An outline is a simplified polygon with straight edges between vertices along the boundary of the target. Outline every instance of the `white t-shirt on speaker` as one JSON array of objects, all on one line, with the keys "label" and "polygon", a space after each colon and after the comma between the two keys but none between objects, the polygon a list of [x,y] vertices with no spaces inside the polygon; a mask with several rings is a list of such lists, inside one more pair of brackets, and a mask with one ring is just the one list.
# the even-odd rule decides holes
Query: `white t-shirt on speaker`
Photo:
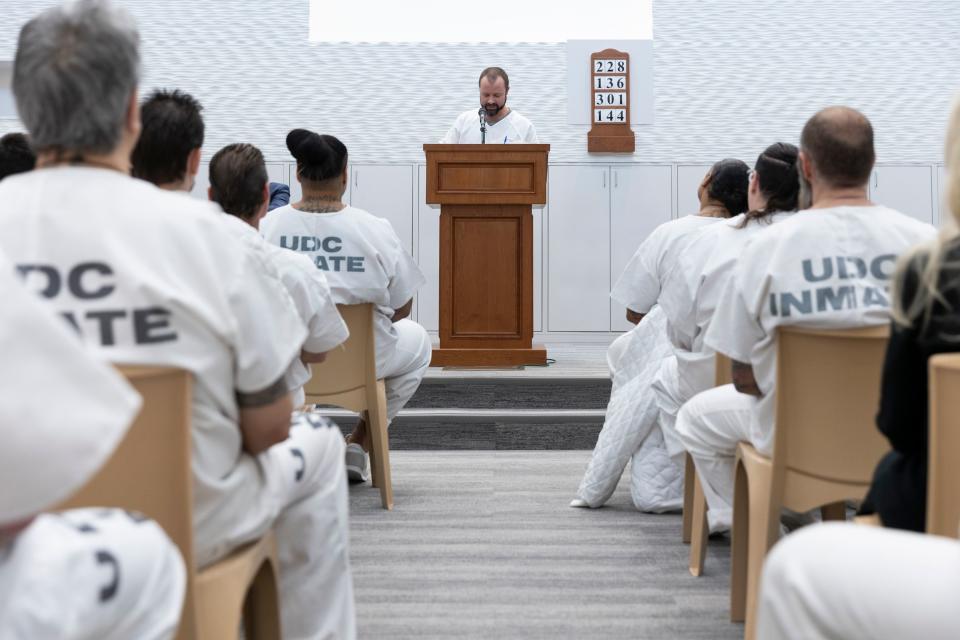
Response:
[{"label": "white t-shirt on speaker", "polygon": [[[512,109],[506,116],[494,124],[487,122],[485,144],[534,144],[539,142],[534,125],[525,117]],[[443,144],[481,144],[482,139],[478,109],[461,113],[446,134],[439,142]]]},{"label": "white t-shirt on speaker", "polygon": [[266,514],[277,512],[273,497],[267,494],[258,460],[243,451],[236,394],[261,391],[280,379],[303,345],[307,332],[271,263],[246,249],[224,228],[220,207],[160,189],[115,171],[86,167],[54,167],[12,176],[0,182],[0,246],[24,275],[25,284],[65,318],[99,355],[115,363],[169,366],[185,369],[193,374],[192,420],[195,524],[198,539],[205,547],[197,552],[201,565],[230,550],[217,546],[224,533],[249,522],[263,522]]},{"label": "white t-shirt on speaker", "polygon": [[405,249],[389,221],[352,206],[330,213],[314,213],[301,211],[288,204],[269,212],[260,223],[260,230],[266,240],[282,248],[305,254],[317,268],[324,272],[334,301],[338,304],[374,303],[378,311],[376,319],[378,366],[382,366],[397,342],[397,334],[391,319],[395,310],[405,305],[425,282],[424,276],[412,257]]},{"label": "white t-shirt on speaker", "polygon": [[849,328],[889,323],[889,286],[897,257],[913,245],[931,239],[936,233],[932,226],[883,206],[843,206],[833,208],[804,210],[754,235],[743,250],[721,294],[704,340],[706,346],[735,360],[752,364],[755,378],[763,396],[756,401],[751,428],[751,442],[764,453],[771,452],[775,404],[776,356],[776,329],[782,326],[801,325],[812,328]]}]

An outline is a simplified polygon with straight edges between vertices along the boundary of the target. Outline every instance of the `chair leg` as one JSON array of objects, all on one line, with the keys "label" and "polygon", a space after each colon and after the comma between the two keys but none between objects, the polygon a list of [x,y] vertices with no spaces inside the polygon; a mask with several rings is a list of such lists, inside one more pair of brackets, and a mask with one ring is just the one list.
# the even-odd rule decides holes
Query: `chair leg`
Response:
[{"label": "chair leg", "polygon": [[749,530],[750,512],[749,489],[746,475],[746,471],[738,460],[735,472],[735,491],[731,537],[731,558],[730,619],[734,622],[743,622],[746,615],[747,573],[747,566],[749,542]]},{"label": "chair leg", "polygon": [[821,517],[823,521],[846,521],[846,506],[845,502],[838,502],[832,504],[821,506]]},{"label": "chair leg", "polygon": [[268,640],[281,638],[281,620],[279,608],[278,580],[277,569],[271,561],[265,561],[261,566],[248,591],[244,605],[243,616],[243,623],[246,640]]},{"label": "chair leg", "polygon": [[381,485],[381,480],[377,460],[377,451],[373,445],[373,438],[372,434],[373,430],[369,411],[364,411],[362,415],[367,426],[367,430],[365,442],[369,453],[371,470],[371,486],[378,489]]},{"label": "chair leg", "polygon": [[689,545],[691,538],[693,518],[694,482],[695,471],[693,461],[691,456],[688,452],[685,457],[684,493],[682,519],[682,542]]},{"label": "chair leg", "polygon": [[745,640],[754,640],[756,631],[756,617],[760,580],[766,555],[779,535],[779,508],[772,514],[770,510],[770,494],[772,483],[772,466],[763,466],[752,469],[746,476],[748,484],[750,516],[748,526],[749,534],[746,574]]},{"label": "chair leg", "polygon": [[701,483],[695,471],[693,477],[694,494],[692,501],[692,520],[691,542],[689,558],[689,572],[696,577],[702,575],[705,559],[709,527],[706,514],[707,506]]},{"label": "chair leg", "polygon": [[376,465],[375,477],[379,479],[382,507],[389,510],[393,508],[393,496],[389,457],[389,443],[387,429],[386,402],[385,391],[382,380],[377,385],[375,406],[368,411],[369,420],[368,428],[372,441],[371,450],[375,452],[373,459]]}]

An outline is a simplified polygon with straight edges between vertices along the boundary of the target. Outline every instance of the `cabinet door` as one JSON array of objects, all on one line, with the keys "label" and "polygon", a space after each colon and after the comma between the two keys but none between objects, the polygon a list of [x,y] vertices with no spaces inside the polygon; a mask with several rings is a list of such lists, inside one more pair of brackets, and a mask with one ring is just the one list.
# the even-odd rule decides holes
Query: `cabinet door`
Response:
[{"label": "cabinet door", "polygon": [[[671,219],[672,203],[671,166],[648,166],[616,167],[611,168],[612,180],[610,227],[611,234],[610,277],[611,287],[618,279],[639,245],[655,228]],[[634,327],[625,319],[625,307],[611,300],[611,331],[625,331]]]},{"label": "cabinet door", "polygon": [[[299,201],[302,196],[302,190],[296,174],[297,168],[295,163],[287,163],[288,179],[287,183],[290,187],[291,193],[291,203]],[[352,180],[349,179],[351,166],[348,164],[348,179],[346,187],[346,191],[342,199],[346,203],[350,202],[352,187]]]},{"label": "cabinet door", "polygon": [[935,224],[939,227],[943,226],[944,222],[951,218],[951,213],[945,203],[948,175],[943,165],[937,165],[937,183],[938,187],[936,191],[938,195],[935,205],[935,209],[938,213]]},{"label": "cabinet door", "polygon": [[676,218],[699,212],[700,206],[697,191],[704,177],[712,165],[705,164],[701,165],[677,165],[677,179],[675,200],[677,205],[676,210]]},{"label": "cabinet door", "polygon": [[[201,163],[196,180],[195,184],[190,193],[191,196],[204,200],[208,199],[209,175],[209,163]],[[288,181],[288,171],[286,163],[266,163],[267,168],[268,178],[270,182],[278,182],[286,184]]]},{"label": "cabinet door", "polygon": [[416,300],[417,312],[417,321],[429,331],[439,331],[439,228],[440,208],[426,204],[426,166],[418,166],[419,191],[417,241],[417,261],[426,278],[426,283],[418,292]]},{"label": "cabinet door", "polygon": [[875,202],[897,210],[905,214],[927,223],[934,224],[932,193],[932,174],[930,166],[876,166],[872,175],[870,183],[870,197]]},{"label": "cabinet door", "polygon": [[610,323],[610,263],[609,258],[610,236],[610,174],[608,166],[555,166],[550,168],[549,183],[548,244],[548,301],[547,330],[552,331],[609,331]]},{"label": "cabinet door", "polygon": [[413,167],[409,165],[353,165],[351,173],[352,192],[350,198],[351,205],[361,208],[378,217],[386,218],[393,226],[406,250],[412,254],[413,238]]},{"label": "cabinet door", "polygon": [[[417,302],[418,311],[417,320],[429,331],[439,331],[439,228],[440,208],[427,205],[425,201],[426,191],[426,166],[418,166],[419,191],[417,241],[417,259],[427,281],[418,293]],[[533,248],[534,276],[533,306],[534,312],[534,332],[542,332],[543,300],[543,230],[544,210],[536,207],[533,210],[533,226],[534,244]]]}]

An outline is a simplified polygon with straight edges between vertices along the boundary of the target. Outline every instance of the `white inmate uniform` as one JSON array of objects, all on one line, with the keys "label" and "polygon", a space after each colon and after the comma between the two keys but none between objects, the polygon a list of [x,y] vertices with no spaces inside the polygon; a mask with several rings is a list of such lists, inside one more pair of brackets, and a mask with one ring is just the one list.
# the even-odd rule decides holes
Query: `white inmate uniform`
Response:
[{"label": "white inmate uniform", "polygon": [[935,235],[933,227],[881,206],[841,207],[805,210],[756,234],[745,247],[721,295],[704,341],[706,346],[737,361],[751,364],[762,398],[738,393],[731,384],[699,393],[681,408],[675,426],[684,446],[694,459],[711,513],[711,526],[729,527],[732,515],[735,447],[740,440],[752,443],[761,454],[771,455],[774,425],[776,358],[776,329],[781,326],[802,325],[814,328],[848,328],[889,323],[889,302],[887,290],[897,257],[908,248]]},{"label": "white inmate uniform", "polygon": [[[676,433],[676,418],[681,406],[695,395],[713,387],[715,383],[715,363],[714,352],[704,346],[703,342],[721,292],[743,248],[753,236],[775,222],[785,220],[791,213],[777,212],[741,228],[745,215],[741,214],[715,225],[711,225],[698,232],[685,248],[663,286],[659,302],[667,319],[667,332],[673,348],[674,358],[666,359],[653,386],[658,400],[661,428],[670,435],[667,439],[668,443],[680,445]],[[671,451],[672,456],[683,452],[681,445],[678,450]]]},{"label": "white inmate uniform", "polygon": [[671,353],[662,312],[656,305],[661,291],[661,283],[695,231],[721,219],[692,215],[660,225],[643,241],[613,289],[611,297],[634,311],[647,314],[635,328],[614,341],[607,353],[613,383],[604,425],[577,493],[578,498],[595,508],[603,505],[613,493],[627,462],[631,461],[631,494],[635,507],[642,511],[667,511],[680,507],[682,487],[682,471],[669,458],[663,435],[657,423],[658,408],[650,387],[662,363]]},{"label": "white inmate uniform", "polygon": [[[87,352],[63,324],[15,279],[13,264],[0,257],[0,367],[0,485],[0,529],[21,522],[55,506],[83,484],[104,464],[124,435],[142,402],[117,372]],[[0,545],[0,639],[19,640],[46,638],[97,639],[172,638],[179,621],[187,577],[180,553],[155,522],[117,510],[97,508],[39,515],[24,529]],[[48,402],[50,389],[56,389],[57,402]]]},{"label": "white inmate uniform", "polygon": [[[276,269],[282,282],[291,298],[301,320],[307,328],[307,337],[302,349],[311,353],[321,353],[329,351],[346,340],[349,332],[337,309],[324,273],[316,268],[307,257],[296,252],[286,250],[266,242],[257,229],[235,216],[224,215],[224,223],[237,238],[257,251],[266,252],[266,257]],[[292,392],[294,407],[302,407],[305,401],[303,386],[313,374],[308,364],[303,363],[298,354],[288,368],[285,377],[288,389]]]},{"label": "white inmate uniform", "polygon": [[[486,144],[534,144],[539,142],[535,129],[530,120],[511,109],[509,113],[495,124],[487,122],[486,129]],[[443,144],[481,144],[480,119],[478,109],[466,111],[460,114],[446,134],[439,142]]]},{"label": "white inmate uniform", "polygon": [[422,326],[408,319],[392,322],[393,311],[407,303],[424,283],[425,278],[410,254],[406,252],[389,221],[376,217],[361,209],[349,206],[335,213],[306,213],[288,205],[269,212],[260,224],[260,230],[267,241],[278,246],[306,254],[317,267],[325,272],[334,301],[338,304],[375,303],[378,312],[375,319],[378,376],[385,379],[388,420],[392,420],[418,388],[429,364],[432,349],[428,334]]},{"label": "white inmate uniform", "polygon": [[272,265],[237,242],[224,228],[219,207],[159,189],[114,171],[85,167],[56,167],[13,176],[0,182],[0,245],[24,274],[25,282],[68,320],[89,345],[112,362],[175,366],[193,373],[192,433],[195,551],[200,568],[274,528],[278,541],[283,626],[289,638],[352,637],[356,633],[349,559],[344,445],[339,431],[299,421],[288,440],[255,457],[243,451],[236,394],[261,391],[279,380],[300,350],[308,334]]},{"label": "white inmate uniform", "polygon": [[890,640],[913,638],[928,640],[956,639],[960,624],[960,542],[953,539],[911,532],[843,523],[825,523],[803,528],[778,542],[765,560],[758,605],[757,637],[766,640],[802,639],[807,640],[857,639]]}]

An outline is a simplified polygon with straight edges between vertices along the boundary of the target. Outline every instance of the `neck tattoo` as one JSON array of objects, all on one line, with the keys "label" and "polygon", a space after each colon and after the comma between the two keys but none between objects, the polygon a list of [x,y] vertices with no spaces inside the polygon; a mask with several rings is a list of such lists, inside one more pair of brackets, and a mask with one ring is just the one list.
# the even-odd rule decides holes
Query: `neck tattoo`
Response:
[{"label": "neck tattoo", "polygon": [[339,198],[315,197],[304,197],[298,204],[297,208],[302,211],[313,213],[330,213],[342,210],[345,206]]}]

